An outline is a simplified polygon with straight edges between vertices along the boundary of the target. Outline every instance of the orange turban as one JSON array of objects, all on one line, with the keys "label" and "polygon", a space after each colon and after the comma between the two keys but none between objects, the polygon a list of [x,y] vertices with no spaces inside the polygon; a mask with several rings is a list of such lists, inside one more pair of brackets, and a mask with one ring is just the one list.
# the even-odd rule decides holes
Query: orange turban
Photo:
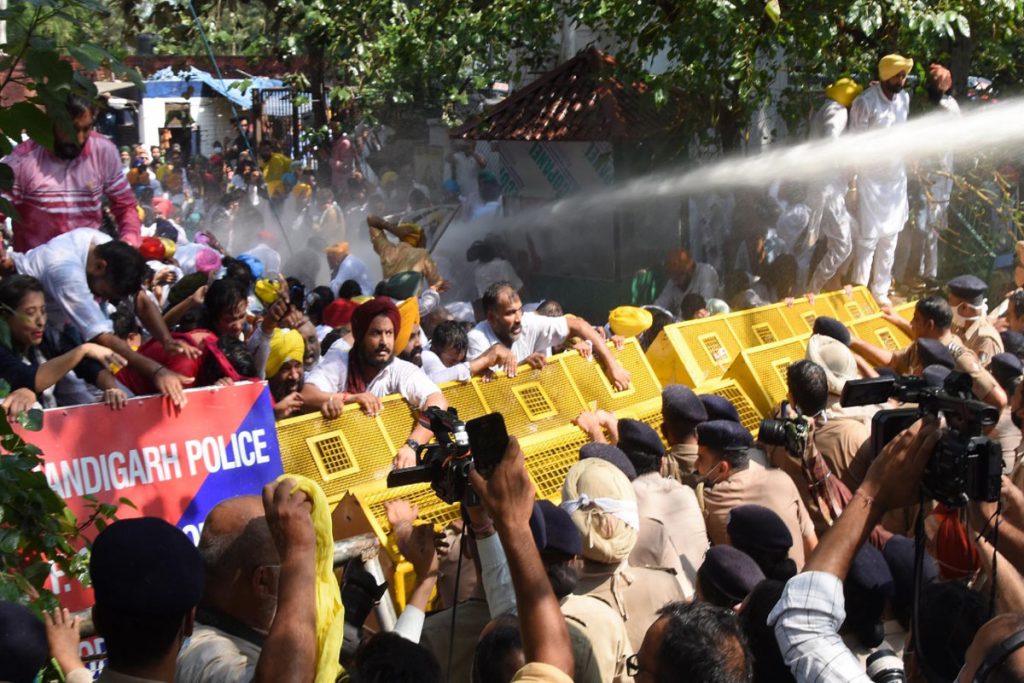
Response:
[{"label": "orange turban", "polygon": [[328,256],[338,258],[347,256],[349,253],[349,243],[345,241],[328,246],[325,251]]},{"label": "orange turban", "polygon": [[952,83],[951,72],[943,66],[936,63],[929,65],[928,74],[928,78],[937,88],[940,92],[945,93],[949,91],[952,87]]},{"label": "orange turban", "polygon": [[691,255],[684,248],[671,253],[666,259],[665,266],[667,271],[673,275],[681,275],[690,272],[694,266],[694,262]]}]

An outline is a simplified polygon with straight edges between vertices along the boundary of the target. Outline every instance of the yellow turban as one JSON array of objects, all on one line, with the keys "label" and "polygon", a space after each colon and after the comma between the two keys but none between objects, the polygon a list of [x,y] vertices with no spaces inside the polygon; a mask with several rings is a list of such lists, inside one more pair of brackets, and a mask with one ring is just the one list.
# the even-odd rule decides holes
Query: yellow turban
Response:
[{"label": "yellow turban", "polygon": [[904,57],[898,54],[890,54],[885,56],[879,61],[878,70],[880,80],[884,81],[888,80],[901,72],[909,75],[914,63],[912,59]]},{"label": "yellow turban", "polygon": [[400,178],[397,172],[391,171],[387,171],[381,175],[380,182],[382,186],[388,186],[396,182]]},{"label": "yellow turban", "polygon": [[396,356],[401,353],[409,342],[412,336],[413,328],[420,324],[419,302],[416,297],[411,297],[397,305],[401,320],[401,325],[400,330],[396,331],[394,352]]},{"label": "yellow turban", "polygon": [[610,312],[608,322],[613,334],[625,337],[634,337],[649,329],[653,323],[653,317],[650,312],[642,308],[630,306],[620,306]]},{"label": "yellow turban", "polygon": [[172,240],[168,238],[159,238],[164,247],[165,252],[164,255],[164,260],[171,260],[176,252],[176,243]]},{"label": "yellow turban", "polygon": [[862,87],[850,78],[845,77],[837,80],[826,88],[825,92],[826,96],[846,108],[850,107],[853,101],[862,91]]},{"label": "yellow turban", "polygon": [[289,361],[303,362],[305,350],[305,343],[301,334],[296,330],[285,330],[275,329],[270,341],[270,348],[266,366],[266,374],[268,378],[276,374],[285,363]]},{"label": "yellow turban", "polygon": [[328,246],[325,251],[328,256],[337,257],[343,257],[349,255],[349,243],[345,241]]},{"label": "yellow turban", "polygon": [[360,305],[364,303],[373,299],[374,297],[371,295],[359,295],[361,296],[352,297],[351,300],[355,303]]},{"label": "yellow turban", "polygon": [[312,189],[310,185],[306,183],[297,183],[293,188],[291,193],[296,199],[305,200],[310,198],[312,194]]},{"label": "yellow turban", "polygon": [[401,241],[409,244],[414,247],[421,247],[423,240],[423,233],[422,229],[418,224],[412,223],[403,223],[399,225],[399,229],[403,231]]}]

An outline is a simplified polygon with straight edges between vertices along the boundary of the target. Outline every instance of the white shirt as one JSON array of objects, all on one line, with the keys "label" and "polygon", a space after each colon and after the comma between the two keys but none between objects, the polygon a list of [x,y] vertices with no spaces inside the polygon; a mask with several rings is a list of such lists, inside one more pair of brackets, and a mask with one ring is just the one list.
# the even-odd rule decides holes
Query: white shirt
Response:
[{"label": "white shirt", "polygon": [[520,290],[523,285],[511,263],[504,259],[496,258],[488,262],[477,265],[474,271],[474,280],[478,296],[483,297],[485,292],[492,284],[504,281],[510,283],[515,290]]},{"label": "white shirt", "polygon": [[[522,316],[520,336],[513,342],[511,349],[519,364],[534,353],[545,352],[552,347],[563,343],[569,335],[568,321],[564,316],[556,317],[541,316],[533,313],[527,313]],[[502,343],[495,334],[489,322],[485,320],[477,324],[468,334],[467,360],[472,360],[480,356],[497,343]]]},{"label": "white shirt", "polygon": [[717,297],[720,286],[718,274],[713,267],[705,263],[696,263],[688,288],[683,290],[670,278],[653,304],[664,308],[674,315],[679,315],[683,297],[692,292],[699,294],[706,300]]},{"label": "white shirt", "polygon": [[86,267],[90,246],[103,244],[110,241],[110,237],[98,230],[90,228],[78,228],[53,238],[48,242],[24,253],[11,253],[18,273],[33,276],[41,282],[46,293],[48,323],[59,328],[69,322],[75,326],[87,342],[102,334],[113,332],[112,322],[99,305],[89,288],[86,276]]},{"label": "white shirt", "polygon": [[[423,408],[428,397],[441,391],[436,384],[430,380],[420,367],[396,357],[367,384],[367,391],[375,396],[382,397],[397,393],[401,394],[410,405],[416,408]],[[336,393],[344,390],[347,380],[349,350],[334,344],[319,362],[306,376],[307,381],[326,393]]]},{"label": "white shirt", "polygon": [[481,169],[474,155],[461,152],[457,152],[452,156],[453,162],[455,179],[459,186],[460,194],[465,197],[476,197],[479,193],[479,185],[478,176]]},{"label": "white shirt", "polygon": [[783,659],[797,681],[813,681],[817,683],[869,683],[870,679],[858,659],[844,643],[837,632],[845,619],[845,601],[842,582],[835,576],[826,572],[805,572],[789,580],[779,601],[768,617],[768,624],[772,625]]},{"label": "white shirt", "polygon": [[354,280],[359,284],[363,295],[372,295],[374,289],[374,285],[371,281],[367,267],[363,261],[351,254],[348,254],[339,267],[337,273],[328,286],[336,296],[340,287],[346,280]]},{"label": "white shirt", "polygon": [[424,349],[422,353],[422,369],[430,380],[438,384],[453,381],[467,381],[471,378],[471,374],[468,362],[463,362],[450,367],[446,367],[438,355],[429,349]]},{"label": "white shirt", "polygon": [[[907,176],[902,159],[890,157],[883,151],[879,159],[869,167],[859,171],[857,184],[861,237],[876,238],[893,235],[901,231],[908,217]],[[909,95],[904,89],[895,94],[891,101],[882,92],[879,84],[874,84],[857,97],[851,106],[849,124],[850,132],[860,132],[891,127],[906,122],[909,108]]]}]

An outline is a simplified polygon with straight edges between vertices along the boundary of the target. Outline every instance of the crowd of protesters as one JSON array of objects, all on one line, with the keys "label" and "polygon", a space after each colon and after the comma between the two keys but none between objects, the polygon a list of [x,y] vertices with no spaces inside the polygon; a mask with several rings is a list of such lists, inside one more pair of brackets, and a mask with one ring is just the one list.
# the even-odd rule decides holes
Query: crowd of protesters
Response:
[{"label": "crowd of protesters", "polygon": [[[468,221],[500,209],[500,191],[481,154],[461,146],[448,159],[452,176],[439,187],[424,187],[407,169],[372,171],[365,128],[336,138],[318,171],[308,170],[268,140],[252,150],[247,121],[208,158],[186,160],[178,147],[120,149],[93,131],[93,105],[73,97],[67,103],[75,134],[59,129],[53,151],[25,141],[5,160],[14,171],[10,244],[0,282],[0,376],[13,389],[2,403],[11,419],[29,408],[104,402],[117,412],[130,397],[158,394],[183,407],[191,388],[266,380],[278,420],[314,411],[335,419],[348,404],[376,417],[388,395],[400,394],[414,411],[449,407],[439,385],[544,368],[553,353],[573,350],[596,361],[612,387],[626,391],[633,380],[614,352],[633,336],[646,349],[666,324],[778,301],[829,284],[869,284],[889,320],[914,341],[899,352],[877,347],[832,318],[818,317],[804,358],[785,369],[788,395],[773,414],[807,430],[783,445],[754,437],[730,400],[676,384],[663,387],[660,428],[594,409],[574,419],[587,440],[562,483],[560,505],[538,499],[515,436],[488,478],[473,470],[460,519],[439,532],[405,499],[387,503],[389,531],[416,578],[393,631],[364,626],[375,577],[337,581],[331,561],[331,510],[315,482],[288,474],[255,496],[222,500],[207,516],[197,548],[172,524],[150,517],[114,522],[92,545],[93,620],[107,650],[101,681],[460,681],[987,681],[1024,681],[1024,476],[1020,461],[1024,412],[1024,291],[1017,289],[989,314],[990,283],[968,273],[919,298],[909,323],[888,308],[896,238],[908,216],[905,170],[896,167],[823,182],[805,203],[780,184],[771,191],[775,221],[740,245],[736,269],[674,249],[666,260],[667,279],[654,301],[617,307],[599,321],[566,314],[556,300],[530,302],[531,260],[491,233],[470,246],[471,282],[459,282],[431,254],[423,225],[383,217],[450,203]],[[900,400],[849,408],[840,399],[849,381],[911,375],[937,391],[959,377],[970,378],[970,395],[1000,416],[985,432],[1003,455],[999,500],[934,501],[921,479],[947,426],[925,415],[885,444],[871,437],[874,417]],[[23,606],[3,602],[0,607],[0,680],[31,681],[51,655],[72,683],[93,679],[79,657],[78,619],[62,609],[38,618]],[[879,63],[879,82],[865,91],[839,80],[827,92],[819,134],[898,123],[910,60],[891,54]],[[432,432],[418,421],[393,455],[395,467],[410,466]],[[361,261],[350,246],[358,234],[370,242],[379,263]],[[939,101],[949,93],[948,71],[930,69]],[[926,240],[919,275],[935,277]],[[297,249],[285,243],[288,233],[310,235]],[[941,216],[925,212],[929,230],[941,230]]]}]

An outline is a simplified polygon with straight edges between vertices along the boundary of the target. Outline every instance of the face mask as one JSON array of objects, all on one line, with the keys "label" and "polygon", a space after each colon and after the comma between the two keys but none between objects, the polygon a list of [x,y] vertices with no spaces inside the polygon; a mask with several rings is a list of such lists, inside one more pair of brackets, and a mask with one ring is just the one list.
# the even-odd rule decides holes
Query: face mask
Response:
[{"label": "face mask", "polygon": [[720,462],[713,467],[713,468],[703,475],[697,475],[695,478],[695,486],[702,483],[704,484],[705,488],[710,488],[717,482],[711,479],[718,472],[722,465],[722,463]]},{"label": "face mask", "polygon": [[961,327],[965,327],[987,315],[987,300],[984,300],[980,305],[974,307],[977,312],[975,316],[964,316],[960,314],[959,307],[953,309],[953,322],[955,326]]}]

